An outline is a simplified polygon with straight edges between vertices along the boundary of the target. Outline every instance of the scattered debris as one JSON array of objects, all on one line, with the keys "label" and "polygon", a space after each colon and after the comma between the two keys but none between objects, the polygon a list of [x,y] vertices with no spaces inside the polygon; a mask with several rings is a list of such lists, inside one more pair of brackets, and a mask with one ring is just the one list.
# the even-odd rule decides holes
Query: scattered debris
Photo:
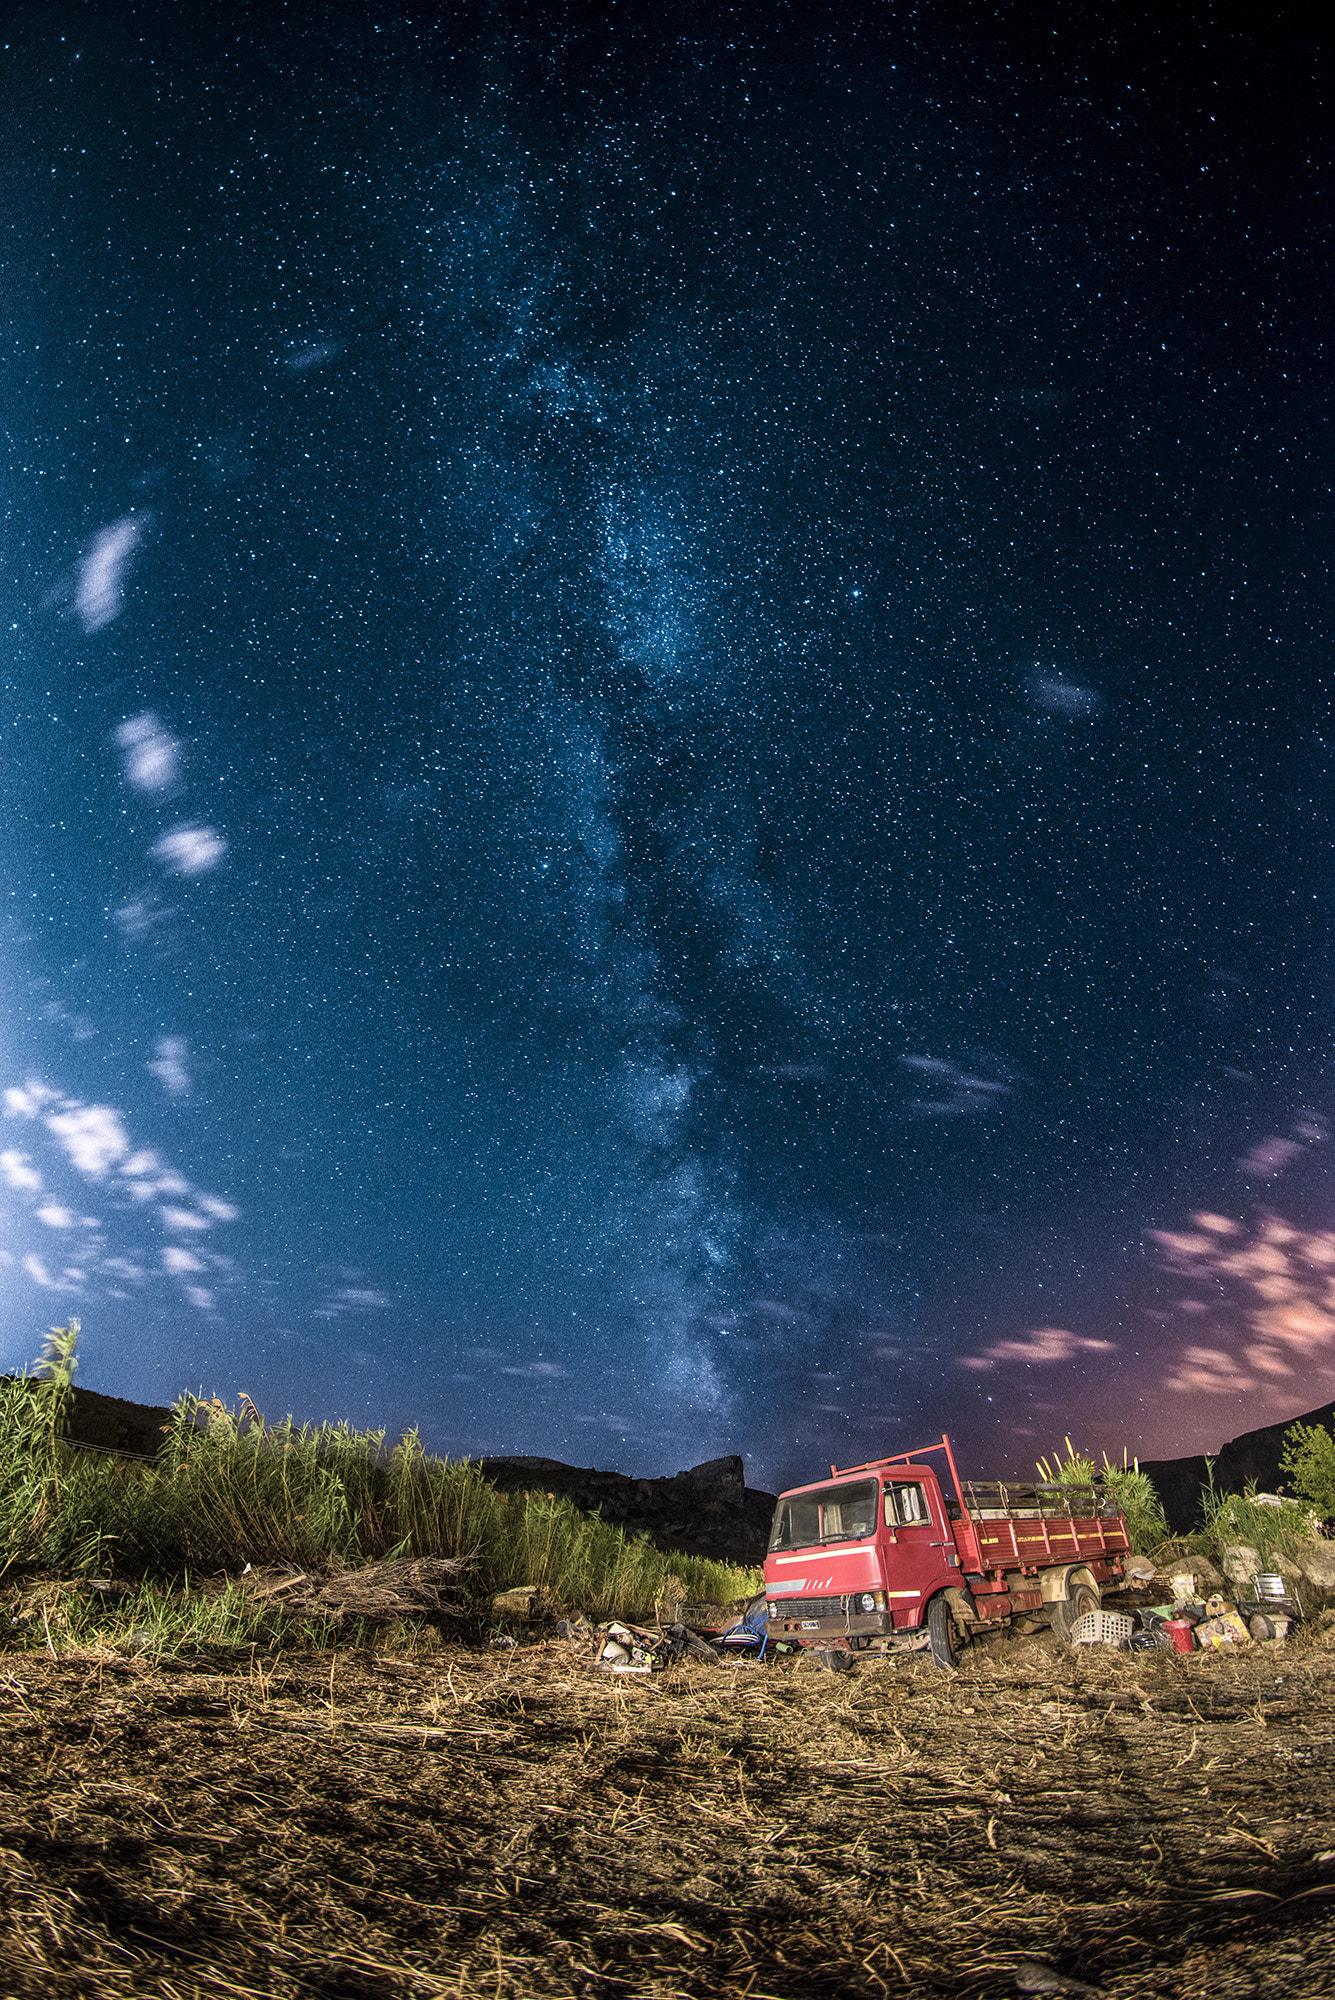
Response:
[{"label": "scattered debris", "polygon": [[284,1610],[307,1616],[323,1615],[337,1619],[356,1618],[376,1623],[426,1615],[463,1619],[469,1614],[464,1606],[444,1593],[468,1568],[468,1558],[408,1558],[381,1562],[319,1580],[297,1571],[246,1571],[240,1580],[249,1601],[279,1602]]},{"label": "scattered debris", "polygon": [[661,1634],[642,1628],[629,1626],[619,1622],[612,1622],[597,1628],[598,1653],[594,1664],[597,1669],[619,1673],[647,1674],[668,1664],[675,1655],[671,1643]]}]

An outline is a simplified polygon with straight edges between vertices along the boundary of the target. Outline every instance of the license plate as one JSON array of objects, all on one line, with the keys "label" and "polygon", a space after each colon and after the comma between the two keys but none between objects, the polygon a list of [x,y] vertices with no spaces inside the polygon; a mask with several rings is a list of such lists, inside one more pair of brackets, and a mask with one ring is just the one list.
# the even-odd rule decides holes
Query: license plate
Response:
[{"label": "license plate", "polygon": [[819,1621],[815,1620],[803,1620],[801,1624],[801,1629],[806,1630],[819,1630]]}]

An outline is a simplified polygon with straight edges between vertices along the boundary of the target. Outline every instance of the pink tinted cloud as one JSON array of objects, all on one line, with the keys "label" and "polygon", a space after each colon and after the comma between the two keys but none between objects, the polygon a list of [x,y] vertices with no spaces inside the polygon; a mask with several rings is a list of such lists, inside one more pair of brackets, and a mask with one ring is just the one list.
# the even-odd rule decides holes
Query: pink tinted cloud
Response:
[{"label": "pink tinted cloud", "polygon": [[980,1372],[990,1370],[1000,1362],[1017,1362],[1029,1365],[1053,1365],[1071,1360],[1083,1352],[1115,1352],[1115,1343],[1076,1334],[1063,1328],[1041,1327],[1020,1338],[998,1342],[986,1348],[978,1355],[964,1357],[960,1363],[963,1367]]}]

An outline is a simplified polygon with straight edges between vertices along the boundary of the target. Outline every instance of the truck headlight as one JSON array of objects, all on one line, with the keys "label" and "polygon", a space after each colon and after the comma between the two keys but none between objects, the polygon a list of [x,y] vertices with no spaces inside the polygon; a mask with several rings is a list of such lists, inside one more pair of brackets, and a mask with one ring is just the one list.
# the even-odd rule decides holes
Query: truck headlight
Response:
[{"label": "truck headlight", "polygon": [[877,1609],[876,1598],[873,1593],[867,1592],[861,1594],[858,1601],[860,1610],[864,1613],[871,1613]]}]

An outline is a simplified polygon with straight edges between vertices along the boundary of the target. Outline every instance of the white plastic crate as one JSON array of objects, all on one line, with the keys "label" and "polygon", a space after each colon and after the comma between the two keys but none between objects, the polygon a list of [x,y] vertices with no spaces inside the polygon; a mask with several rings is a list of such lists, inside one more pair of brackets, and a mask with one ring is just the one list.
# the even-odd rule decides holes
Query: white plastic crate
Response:
[{"label": "white plastic crate", "polygon": [[1084,1615],[1075,1621],[1071,1633],[1071,1643],[1076,1646],[1101,1644],[1116,1647],[1124,1646],[1134,1630],[1134,1620],[1124,1615],[1101,1609]]}]

